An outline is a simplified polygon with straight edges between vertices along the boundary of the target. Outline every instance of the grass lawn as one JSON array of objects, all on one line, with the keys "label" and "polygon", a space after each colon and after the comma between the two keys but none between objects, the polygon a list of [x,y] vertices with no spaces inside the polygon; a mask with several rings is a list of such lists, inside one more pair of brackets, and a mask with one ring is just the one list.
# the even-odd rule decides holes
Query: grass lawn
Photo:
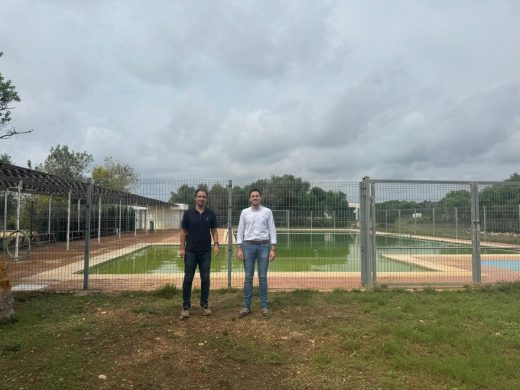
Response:
[{"label": "grass lawn", "polygon": [[[270,293],[272,316],[269,320],[262,319],[256,305],[252,315],[242,319],[236,318],[241,302],[241,290],[216,290],[211,292],[210,301],[214,314],[203,318],[195,304],[190,319],[182,321],[178,318],[181,299],[179,291],[171,285],[154,292],[67,294],[45,293],[16,293],[15,298],[16,320],[0,326],[0,389],[183,389],[248,389],[345,389],[509,389],[520,388],[520,282],[454,291],[437,291],[430,289],[415,291],[393,290],[320,292],[309,290]],[[199,301],[196,290],[192,302]],[[259,294],[255,291],[255,304]]]}]

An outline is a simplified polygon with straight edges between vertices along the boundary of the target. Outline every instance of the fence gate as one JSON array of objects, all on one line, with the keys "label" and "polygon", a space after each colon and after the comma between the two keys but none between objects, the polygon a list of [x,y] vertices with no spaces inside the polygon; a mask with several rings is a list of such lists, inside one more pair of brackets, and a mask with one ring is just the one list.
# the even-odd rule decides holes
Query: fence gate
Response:
[{"label": "fence gate", "polygon": [[366,286],[381,285],[408,286],[457,286],[520,279],[520,186],[514,182],[409,181],[391,180],[372,180],[365,178],[361,184],[360,191],[362,284]]}]

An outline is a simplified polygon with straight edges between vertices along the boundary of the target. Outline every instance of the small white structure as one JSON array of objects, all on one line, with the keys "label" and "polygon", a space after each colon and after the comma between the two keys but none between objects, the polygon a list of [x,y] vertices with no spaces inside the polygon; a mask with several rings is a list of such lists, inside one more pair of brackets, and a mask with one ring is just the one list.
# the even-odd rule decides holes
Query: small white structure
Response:
[{"label": "small white structure", "polygon": [[130,206],[135,210],[136,226],[136,230],[144,229],[152,231],[157,230],[162,230],[179,229],[181,226],[181,222],[184,211],[188,209],[188,205],[184,204],[177,204],[174,206],[150,206],[146,207],[138,206]]},{"label": "small white structure", "polygon": [[355,221],[359,221],[360,211],[360,205],[359,203],[349,202],[348,206],[350,207],[348,208],[352,208],[355,216]]}]

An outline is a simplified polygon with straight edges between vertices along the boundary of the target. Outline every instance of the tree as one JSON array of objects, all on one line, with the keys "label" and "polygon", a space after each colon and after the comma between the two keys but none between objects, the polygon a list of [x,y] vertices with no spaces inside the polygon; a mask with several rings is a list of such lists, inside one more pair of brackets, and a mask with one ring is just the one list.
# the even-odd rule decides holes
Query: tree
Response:
[{"label": "tree", "polygon": [[[311,184],[290,174],[281,176],[272,176],[268,179],[261,179],[243,187],[233,186],[231,190],[233,223],[238,225],[238,218],[242,209],[249,206],[248,195],[250,190],[255,188],[260,190],[262,194],[262,203],[273,210],[290,212],[290,226],[306,226],[312,217],[316,225],[321,224],[327,226],[337,223],[336,227],[346,227],[354,218],[353,208],[349,207],[345,192],[337,191],[326,191],[318,187],[309,188]],[[181,185],[176,192],[172,192],[169,201],[175,203],[193,204],[195,188],[204,188],[209,189],[208,207],[212,208],[217,215],[219,223],[223,223],[227,219],[228,205],[228,188],[220,184],[214,184],[210,187],[203,183],[196,187],[185,184]]]},{"label": "tree", "polygon": [[191,205],[194,201],[195,195],[195,187],[190,186],[186,184],[182,184],[176,192],[171,192],[171,196],[170,197],[169,202],[174,203],[182,203]]},{"label": "tree", "polygon": [[[10,282],[5,265],[3,257],[0,257],[0,323],[10,320],[15,314],[13,307],[13,299]],[[11,157],[5,153],[0,154],[0,162],[11,164]]]},{"label": "tree", "polygon": [[93,168],[92,175],[93,180],[96,185],[115,190],[127,192],[139,181],[139,175],[135,173],[133,168],[126,164],[123,164],[109,156],[104,159],[104,166],[98,166]]},{"label": "tree", "polygon": [[49,155],[44,162],[36,167],[37,170],[69,179],[78,180],[85,180],[87,171],[93,160],[92,156],[86,152],[75,152],[69,149],[66,145],[62,146],[58,144],[56,147],[51,147]]},{"label": "tree", "polygon": [[[8,138],[16,134],[29,133],[33,130],[25,131],[17,131],[11,124],[11,110],[14,108],[10,105],[14,102],[20,102],[21,100],[17,92],[15,87],[10,80],[6,80],[0,72],[0,139]],[[0,52],[0,56],[1,58],[4,52]]]},{"label": "tree", "polygon": [[12,164],[11,157],[10,155],[6,153],[2,153],[1,155],[0,153],[0,163]]},{"label": "tree", "polygon": [[440,205],[447,208],[452,208],[456,207],[461,208],[471,208],[471,196],[469,191],[463,190],[454,190],[456,191],[451,191],[445,195],[445,197],[440,201]]},{"label": "tree", "polygon": [[13,298],[12,294],[10,281],[7,272],[3,258],[0,258],[0,323],[10,320],[15,314],[13,307]]}]

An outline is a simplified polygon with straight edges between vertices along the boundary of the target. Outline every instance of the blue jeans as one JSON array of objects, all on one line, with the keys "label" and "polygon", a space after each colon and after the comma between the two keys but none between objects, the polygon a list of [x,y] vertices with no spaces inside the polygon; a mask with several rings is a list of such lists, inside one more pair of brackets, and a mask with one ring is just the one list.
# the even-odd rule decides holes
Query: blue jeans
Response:
[{"label": "blue jeans", "polygon": [[184,260],[185,266],[185,272],[182,289],[183,301],[183,308],[187,308],[191,307],[191,294],[192,284],[196,269],[198,264],[201,281],[201,287],[200,306],[207,306],[209,297],[210,281],[211,251],[205,251],[203,252],[186,252]]},{"label": "blue jeans", "polygon": [[255,259],[258,265],[258,272],[260,296],[260,308],[268,308],[268,293],[267,274],[269,263],[269,255],[271,244],[258,245],[245,243],[243,244],[244,262],[245,273],[244,290],[244,307],[250,310],[251,306],[255,263]]}]

